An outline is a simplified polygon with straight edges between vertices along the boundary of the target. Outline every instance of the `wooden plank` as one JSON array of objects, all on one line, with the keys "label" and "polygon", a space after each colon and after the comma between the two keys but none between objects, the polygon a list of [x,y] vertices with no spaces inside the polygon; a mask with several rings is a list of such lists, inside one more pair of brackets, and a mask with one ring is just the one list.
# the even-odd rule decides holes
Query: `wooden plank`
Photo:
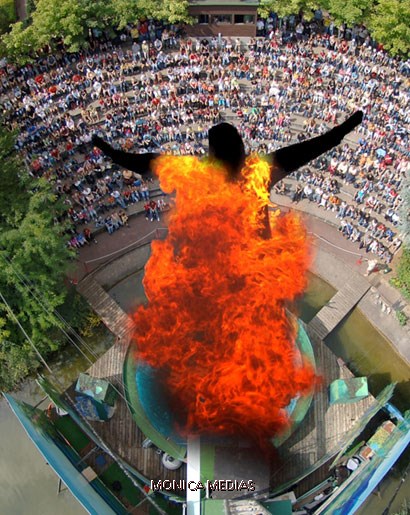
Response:
[{"label": "wooden plank", "polygon": [[[162,479],[179,480],[186,479],[186,465],[175,471],[171,471],[162,466],[161,455],[157,453],[155,448],[143,449],[142,444],[145,438],[133,419],[124,398],[120,397],[116,403],[116,410],[112,418],[104,423],[96,422],[92,423],[94,428],[102,439],[114,453],[118,455],[148,479]],[[89,368],[88,373],[93,376],[108,379],[123,394],[122,376],[123,370],[123,364],[134,323],[122,309],[92,277],[86,277],[78,286],[78,291],[82,294],[110,331],[121,339],[121,343],[116,343],[98,360]]]},{"label": "wooden plank", "polygon": [[[317,335],[313,331],[310,325],[308,331],[314,350],[318,372],[323,376],[323,384],[320,390],[316,393],[311,407],[302,424],[297,428],[295,432],[278,450],[281,460],[273,469],[271,477],[271,487],[274,488],[295,478],[304,470],[312,466],[324,456],[338,453],[340,443],[355,423],[376,400],[372,396],[352,404],[337,404],[330,406],[328,394],[328,386],[334,379],[354,377],[352,373],[346,366],[340,366],[336,357]],[[325,479],[327,471],[322,468],[316,471],[301,485],[299,494],[303,493],[303,489],[309,490],[309,485],[313,485]]]}]

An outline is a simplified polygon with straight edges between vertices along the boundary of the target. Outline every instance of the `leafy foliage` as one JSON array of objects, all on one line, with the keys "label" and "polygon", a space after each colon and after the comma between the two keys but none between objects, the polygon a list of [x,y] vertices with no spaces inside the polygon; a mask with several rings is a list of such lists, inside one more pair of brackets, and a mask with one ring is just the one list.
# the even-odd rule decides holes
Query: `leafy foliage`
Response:
[{"label": "leafy foliage", "polygon": [[12,25],[11,31],[3,36],[1,40],[1,54],[7,56],[8,59],[18,64],[23,64],[30,60],[30,56],[37,47],[37,43],[34,30],[32,25],[26,28],[25,27],[23,22],[20,21]]},{"label": "leafy foliage", "polygon": [[370,19],[370,27],[373,37],[384,45],[384,47],[394,55],[400,55],[407,56],[410,50],[410,2],[407,0],[379,0],[376,4]]},{"label": "leafy foliage", "polygon": [[396,312],[396,316],[401,326],[405,326],[407,322],[407,317],[404,312],[403,312],[399,310],[397,311]]},{"label": "leafy foliage", "polygon": [[270,12],[276,12],[280,17],[296,14],[302,11],[307,19],[311,18],[313,10],[318,8],[326,10],[337,24],[346,23],[349,27],[358,24],[365,24],[369,29],[373,38],[379,42],[394,55],[407,56],[410,50],[410,2],[406,0],[289,0],[261,0],[259,7],[259,14],[266,18]]},{"label": "leafy foliage", "polygon": [[115,29],[122,29],[129,23],[134,22],[143,16],[163,20],[172,23],[189,21],[187,0],[113,0],[109,2],[102,0],[43,0],[37,0],[35,10],[31,12],[31,24],[26,27],[20,22],[14,25],[9,34],[5,34],[2,40],[4,48],[3,53],[16,62],[22,64],[29,60],[30,55],[48,45],[52,45],[58,41],[62,41],[69,52],[74,52],[87,45],[88,38],[90,29],[110,30]]},{"label": "leafy foliage", "polygon": [[10,25],[16,21],[16,13],[14,4],[13,0],[0,0],[0,34],[4,34],[10,30]]},{"label": "leafy foliage", "polygon": [[72,254],[65,245],[61,227],[55,223],[55,217],[59,215],[64,208],[57,200],[49,184],[44,180],[34,181],[29,177],[14,150],[13,136],[5,129],[0,127],[0,179],[2,183],[0,199],[0,289],[5,299],[0,301],[0,388],[9,388],[38,365],[38,359],[19,326],[17,320],[22,326],[38,350],[45,355],[58,348],[61,343],[57,331],[58,323],[53,310],[63,305],[67,292],[64,286],[65,273]]},{"label": "leafy foliage", "polygon": [[142,2],[145,16],[160,20],[164,20],[170,23],[189,22],[190,20],[188,13],[189,2],[186,0],[155,0],[145,1]]},{"label": "leafy foliage", "polygon": [[[26,213],[29,196],[27,189],[29,181],[26,174],[20,174],[16,173],[20,166],[19,160],[14,151],[14,144],[15,136],[11,131],[2,130],[0,133],[0,161],[1,165],[0,172],[0,179],[1,183],[0,194],[0,208],[0,230],[17,227]],[[14,192],[14,196],[15,202],[9,203],[10,192]]]},{"label": "leafy foliage", "polygon": [[403,294],[406,298],[410,299],[410,247],[405,247],[401,256],[397,271],[397,276],[395,279],[395,285],[401,290]]},{"label": "leafy foliage", "polygon": [[325,0],[326,8],[328,9],[336,23],[345,23],[349,26],[356,24],[366,23],[368,19],[371,10],[374,5],[374,0]]},{"label": "leafy foliage", "polygon": [[[70,53],[88,45],[87,44],[90,29],[98,29],[105,31],[120,29],[144,17],[157,19],[172,23],[192,23],[188,12],[189,0],[113,0],[109,2],[102,0],[30,0],[30,19],[24,23],[19,22],[9,26],[13,20],[9,12],[10,0],[0,0],[0,33],[6,32],[2,39],[1,52],[20,65],[27,61],[35,52],[58,41],[62,41]],[[305,19],[311,19],[315,9],[326,9],[337,24],[345,23],[350,26],[357,24],[365,24],[372,31],[372,36],[394,55],[407,55],[410,48],[410,2],[406,0],[260,0],[259,13],[262,17],[267,17],[270,12],[275,12],[282,17],[303,12]]]},{"label": "leafy foliage", "polygon": [[261,16],[265,18],[269,15],[270,12],[276,12],[281,17],[297,14],[301,11],[303,11],[305,18],[311,18],[313,15],[313,11],[319,8],[323,5],[323,0],[274,0],[261,0],[258,11]]}]

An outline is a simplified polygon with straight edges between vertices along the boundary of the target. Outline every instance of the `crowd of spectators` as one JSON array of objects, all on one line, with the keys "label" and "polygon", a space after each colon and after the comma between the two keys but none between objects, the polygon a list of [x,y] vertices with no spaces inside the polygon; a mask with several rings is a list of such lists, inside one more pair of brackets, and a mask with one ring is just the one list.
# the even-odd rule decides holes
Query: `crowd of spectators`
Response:
[{"label": "crowd of spectators", "polygon": [[[302,171],[296,174],[299,183],[292,195],[295,202],[304,197],[325,209],[332,209],[341,221],[341,231],[360,246],[388,261],[401,242],[398,237],[403,180],[409,172],[409,63],[397,61],[376,48],[363,30],[346,34],[347,28],[337,30],[329,24],[323,30],[323,20],[315,20],[311,25],[291,16],[284,21],[271,17],[257,25],[260,37],[243,40],[231,38],[183,39],[177,36],[177,29],[148,21],[140,25],[137,39],[125,32],[117,41],[100,39],[92,41],[89,49],[75,54],[55,53],[19,68],[9,64],[0,69],[0,109],[7,126],[18,129],[17,147],[21,152],[33,177],[45,177],[53,183],[56,193],[64,198],[73,228],[67,243],[77,249],[93,240],[93,228],[104,227],[110,234],[127,224],[126,208],[139,202],[150,220],[159,220],[160,206],[150,197],[155,185],[134,173],[119,169],[90,144],[92,133],[98,133],[114,145],[130,151],[201,155],[206,153],[208,127],[224,119],[235,123],[243,136],[248,151],[271,152],[282,146],[323,132],[359,107],[366,113],[357,141],[349,141],[311,164],[309,174]],[[339,197],[342,184],[356,190],[349,205]],[[277,185],[278,192],[283,192],[283,185]]]}]

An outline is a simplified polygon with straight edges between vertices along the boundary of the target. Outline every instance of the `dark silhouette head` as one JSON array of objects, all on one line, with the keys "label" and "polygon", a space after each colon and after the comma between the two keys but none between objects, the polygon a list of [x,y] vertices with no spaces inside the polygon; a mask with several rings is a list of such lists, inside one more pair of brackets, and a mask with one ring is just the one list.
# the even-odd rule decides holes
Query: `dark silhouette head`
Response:
[{"label": "dark silhouette head", "polygon": [[209,138],[209,153],[210,157],[222,162],[227,167],[229,174],[233,177],[238,176],[245,162],[245,150],[242,138],[236,128],[232,125],[228,123],[221,123],[214,126],[210,129],[208,134]]}]

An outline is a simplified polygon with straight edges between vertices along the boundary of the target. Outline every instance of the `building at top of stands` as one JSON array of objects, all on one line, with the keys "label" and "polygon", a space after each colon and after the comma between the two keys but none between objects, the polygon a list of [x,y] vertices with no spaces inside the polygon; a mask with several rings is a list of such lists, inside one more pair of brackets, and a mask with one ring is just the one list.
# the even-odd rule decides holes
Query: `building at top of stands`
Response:
[{"label": "building at top of stands", "polygon": [[225,0],[221,1],[209,0],[191,0],[189,8],[189,13],[195,20],[194,24],[186,27],[186,32],[188,36],[205,37],[220,36],[235,37],[252,37],[256,35],[257,10],[259,4],[259,0]]}]

